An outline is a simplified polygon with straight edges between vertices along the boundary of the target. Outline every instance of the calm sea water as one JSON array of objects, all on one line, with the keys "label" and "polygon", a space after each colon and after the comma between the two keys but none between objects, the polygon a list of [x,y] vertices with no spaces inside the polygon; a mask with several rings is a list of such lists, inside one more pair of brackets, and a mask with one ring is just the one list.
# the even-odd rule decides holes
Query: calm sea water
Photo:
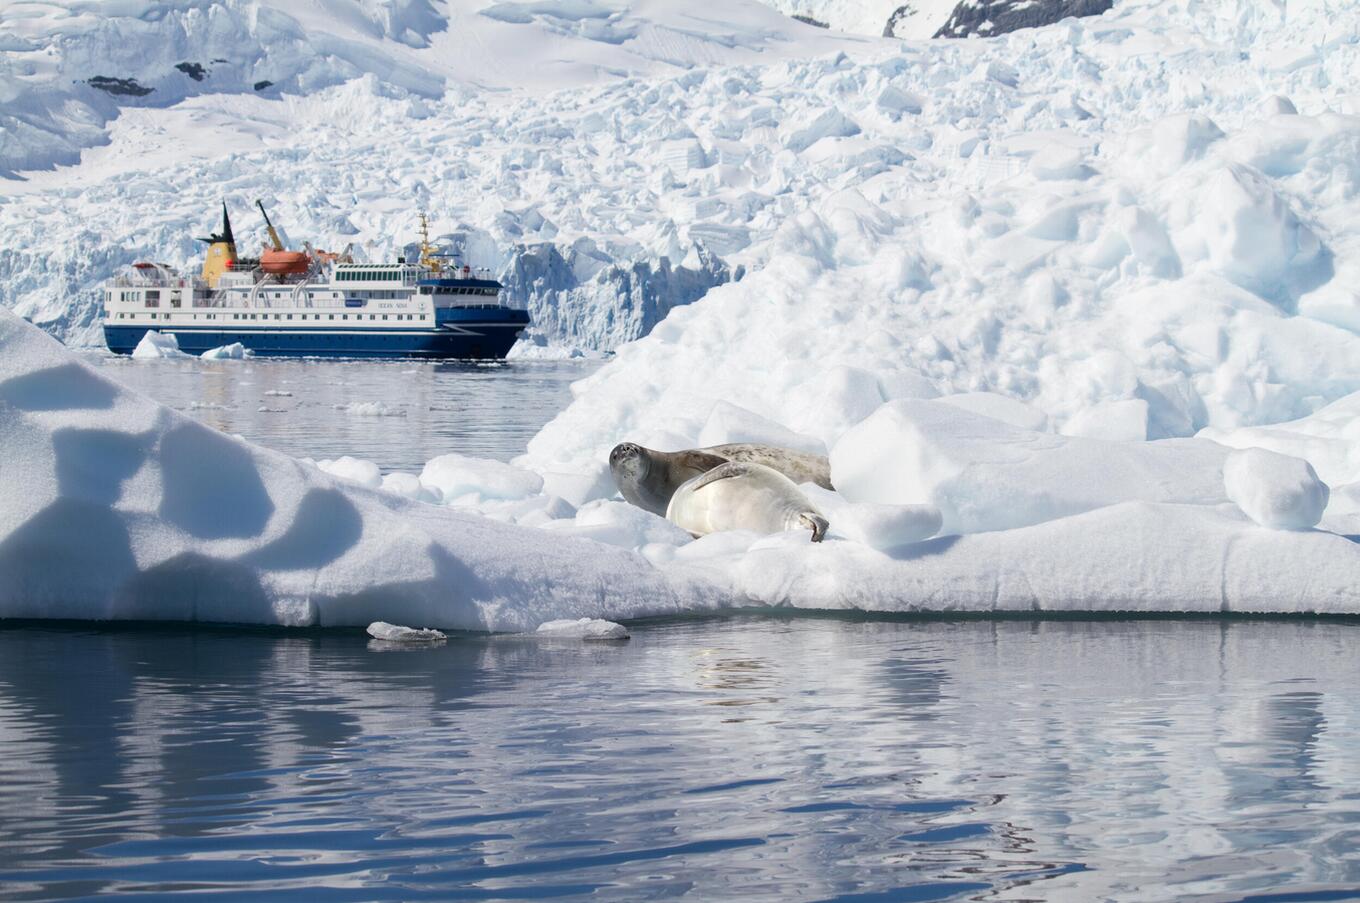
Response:
[{"label": "calm sea water", "polygon": [[[610,900],[1166,900],[1255,901],[1360,899],[1360,622],[1331,620],[874,620],[734,612],[730,617],[636,623],[632,641],[606,644],[462,635],[437,648],[391,652],[359,633],[0,624],[0,899],[180,895],[216,890],[233,899],[357,900],[579,898]],[[569,399],[568,383],[590,371],[580,364],[447,365],[100,360],[113,377],[219,427],[296,455],[355,454],[404,471],[448,450],[508,459]],[[353,403],[380,402],[386,414],[355,414]]]},{"label": "calm sea water", "polygon": [[176,629],[0,628],[0,874],[5,899],[225,890],[234,899],[359,900],[577,898],[612,900],[1324,900],[1360,898],[1360,625],[1342,623],[1215,621],[942,622],[739,616],[635,625],[631,642],[597,643],[457,636],[442,648],[386,652],[357,632],[304,634]]},{"label": "calm sea water", "polygon": [[571,400],[570,384],[600,366],[591,361],[485,363],[258,358],[246,361],[203,361],[196,359],[135,360],[103,353],[85,358],[113,378],[158,401],[220,429],[297,457],[332,458],[347,454],[373,461],[385,471],[419,472],[425,462],[448,451],[506,460],[523,453],[528,440]]}]

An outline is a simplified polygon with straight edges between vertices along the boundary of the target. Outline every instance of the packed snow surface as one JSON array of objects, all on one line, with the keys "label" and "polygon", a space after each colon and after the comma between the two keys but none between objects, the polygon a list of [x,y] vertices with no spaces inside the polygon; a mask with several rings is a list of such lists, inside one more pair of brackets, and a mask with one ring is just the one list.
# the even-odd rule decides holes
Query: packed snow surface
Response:
[{"label": "packed snow surface", "polygon": [[[669,450],[716,441],[706,427],[721,409],[723,422],[767,423],[820,444],[845,461],[881,450],[880,441],[843,443],[854,429],[904,435],[910,424],[887,425],[881,405],[953,397],[952,406],[1040,434],[1032,455],[1014,435],[1000,443],[981,436],[971,447],[994,462],[957,476],[947,473],[964,451],[936,448],[929,434],[908,446],[921,460],[883,463],[903,480],[923,478],[932,485],[869,501],[940,506],[947,532],[1012,527],[1115,502],[1120,484],[1159,479],[1149,501],[1224,502],[1217,452],[1198,442],[1184,446],[1196,465],[1181,467],[1174,441],[1269,432],[1282,420],[1299,423],[1360,389],[1360,294],[1354,292],[1360,248],[1360,124],[1349,91],[1360,68],[1360,8],[1291,3],[1288,10],[1226,0],[1208,4],[1124,2],[1108,14],[988,40],[912,45],[878,61],[816,60],[799,67],[798,82],[814,80],[839,99],[813,122],[822,136],[800,152],[825,162],[866,151],[891,134],[912,159],[844,169],[803,208],[782,218],[741,281],[716,287],[697,303],[680,308],[576,387],[575,402],[533,440],[521,465],[543,472],[593,474],[620,439]],[[1339,467],[1350,448],[1339,442],[1316,442]],[[1110,449],[1110,485],[1090,470]],[[990,482],[1020,464],[1029,480]],[[955,476],[964,482],[957,504],[947,498]]]},{"label": "packed snow surface", "polygon": [[1227,450],[1215,443],[1199,439],[1126,442],[1063,436],[1027,430],[935,400],[901,400],[885,403],[838,439],[831,453],[832,483],[845,498],[857,502],[930,505],[940,511],[944,533],[970,533],[1026,526],[1131,500],[1204,504],[1225,503],[1221,470]]}]

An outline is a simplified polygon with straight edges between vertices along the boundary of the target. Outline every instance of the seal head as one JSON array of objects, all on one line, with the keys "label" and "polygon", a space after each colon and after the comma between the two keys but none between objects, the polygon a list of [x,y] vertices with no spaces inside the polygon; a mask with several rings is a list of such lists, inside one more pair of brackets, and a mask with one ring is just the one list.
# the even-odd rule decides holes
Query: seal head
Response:
[{"label": "seal head", "polygon": [[679,486],[691,479],[725,463],[725,459],[699,450],[689,450],[671,453],[652,450],[631,442],[625,442],[613,447],[609,457],[610,470],[616,484],[626,501],[638,507],[664,517],[671,497]]}]

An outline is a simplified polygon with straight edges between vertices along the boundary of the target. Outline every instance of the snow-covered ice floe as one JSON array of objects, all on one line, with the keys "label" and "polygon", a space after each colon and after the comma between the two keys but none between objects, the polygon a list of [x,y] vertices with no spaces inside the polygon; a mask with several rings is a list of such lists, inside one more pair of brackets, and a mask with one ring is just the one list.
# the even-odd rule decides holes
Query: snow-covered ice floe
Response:
[{"label": "snow-covered ice floe", "polygon": [[[1360,546],[1332,532],[1264,529],[1242,513],[1223,487],[1222,459],[1190,443],[1179,458],[1188,473],[1151,497],[1119,479],[1103,489],[1089,476],[1044,502],[1031,491],[1025,508],[1042,521],[1013,527],[978,520],[978,533],[936,536],[941,512],[993,511],[1004,463],[1032,453],[1028,476],[1062,482],[1046,470],[1048,455],[1088,468],[1091,453],[998,421],[989,427],[999,452],[952,480],[938,480],[952,451],[985,432],[974,412],[945,404],[930,413],[936,434],[930,455],[912,449],[913,427],[897,406],[874,442],[900,444],[906,465],[880,473],[883,490],[916,484],[922,494],[887,505],[826,495],[847,510],[846,529],[813,546],[803,534],[723,533],[693,541],[670,523],[620,502],[601,499],[575,507],[484,462],[482,470],[463,459],[429,468],[454,497],[432,504],[372,485],[372,473],[350,461],[348,479],[220,433],[115,384],[14,315],[0,312],[0,462],[7,491],[0,495],[0,617],[155,619],[297,625],[422,624],[441,629],[529,631],[549,621],[628,618],[761,605],[871,611],[1190,611],[1360,613]],[[1101,441],[1110,461],[1146,467],[1147,443]]]},{"label": "snow-covered ice floe", "polygon": [[443,632],[428,628],[415,628],[387,623],[382,621],[377,621],[368,625],[366,632],[376,640],[391,643],[420,644],[430,644],[443,642],[448,638]]},{"label": "snow-covered ice floe", "polygon": [[624,640],[630,638],[630,634],[624,626],[615,622],[593,618],[580,618],[578,619],[563,619],[546,622],[538,627],[534,635],[538,637],[589,640]]}]

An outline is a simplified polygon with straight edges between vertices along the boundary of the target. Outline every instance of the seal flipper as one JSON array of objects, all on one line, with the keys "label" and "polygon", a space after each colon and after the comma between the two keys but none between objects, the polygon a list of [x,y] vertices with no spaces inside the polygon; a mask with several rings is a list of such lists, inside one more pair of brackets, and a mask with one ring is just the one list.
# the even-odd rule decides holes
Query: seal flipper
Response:
[{"label": "seal flipper", "polygon": [[799,515],[799,522],[812,531],[811,541],[815,543],[822,541],[829,526],[829,522],[823,516],[810,512]]},{"label": "seal flipper", "polygon": [[691,492],[695,492],[704,487],[720,480],[734,478],[746,475],[752,470],[751,465],[737,462],[726,462],[717,467],[693,478],[684,485]]},{"label": "seal flipper", "polygon": [[709,472],[729,462],[726,458],[700,450],[685,450],[674,454],[674,462],[673,466],[690,472],[694,475],[684,479],[689,479]]}]

